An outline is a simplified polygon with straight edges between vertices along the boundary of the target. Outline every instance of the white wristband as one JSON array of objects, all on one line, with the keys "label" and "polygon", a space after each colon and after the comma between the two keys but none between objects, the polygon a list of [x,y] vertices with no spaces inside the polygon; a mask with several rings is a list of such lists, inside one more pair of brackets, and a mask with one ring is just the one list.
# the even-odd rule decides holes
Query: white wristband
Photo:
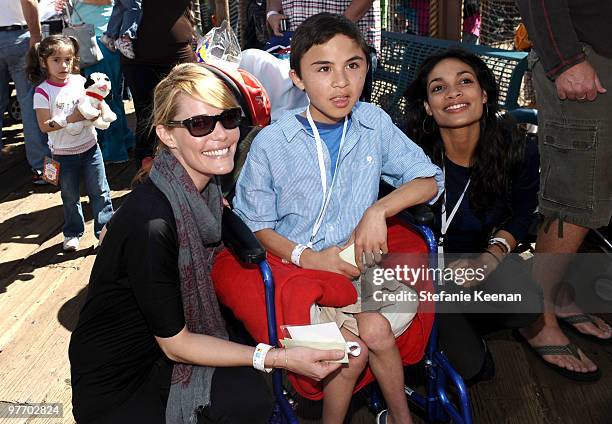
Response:
[{"label": "white wristband", "polygon": [[308,246],[300,244],[297,244],[294,248],[291,254],[291,262],[296,265],[296,266],[301,267],[300,262],[300,258],[304,250],[308,248]]},{"label": "white wristband", "polygon": [[269,12],[268,10],[266,17],[266,21],[268,21],[271,16],[278,15],[281,13],[279,12],[274,10],[270,10]]},{"label": "white wristband", "polygon": [[265,359],[267,354],[269,350],[273,348],[272,346],[263,343],[259,343],[256,347],[253,356],[252,360],[253,368],[260,371],[268,373],[272,371],[272,368],[265,368]]},{"label": "white wristband", "polygon": [[494,237],[489,240],[489,245],[495,244],[498,243],[502,244],[505,248],[506,252],[505,253],[507,254],[511,252],[511,248],[510,245],[506,239],[502,237]]}]

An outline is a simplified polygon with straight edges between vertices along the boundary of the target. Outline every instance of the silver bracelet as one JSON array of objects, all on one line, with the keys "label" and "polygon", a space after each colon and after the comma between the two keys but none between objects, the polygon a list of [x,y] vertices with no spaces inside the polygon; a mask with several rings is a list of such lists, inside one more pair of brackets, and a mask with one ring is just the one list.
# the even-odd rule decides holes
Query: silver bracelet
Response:
[{"label": "silver bracelet", "polygon": [[490,245],[501,244],[505,250],[505,254],[511,253],[511,249],[510,245],[506,239],[502,237],[494,237],[489,240],[488,244]]}]

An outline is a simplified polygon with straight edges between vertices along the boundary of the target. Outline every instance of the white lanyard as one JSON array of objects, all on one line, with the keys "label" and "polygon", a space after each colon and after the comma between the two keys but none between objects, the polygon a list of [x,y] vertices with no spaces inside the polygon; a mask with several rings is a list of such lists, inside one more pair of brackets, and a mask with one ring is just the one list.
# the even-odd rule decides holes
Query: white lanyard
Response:
[{"label": "white lanyard", "polygon": [[[441,233],[440,237],[438,241],[438,250],[439,268],[444,268],[444,260],[443,256],[444,250],[443,244],[445,235],[454,217],[460,206],[469,186],[471,179],[468,179],[463,191],[452,210],[450,215],[447,219],[446,202],[446,190],[444,191],[443,198],[442,210],[441,219]],[[443,169],[444,179],[445,183],[446,181],[445,167],[443,163]]]},{"label": "white lanyard", "polygon": [[321,209],[315,222],[310,239],[307,246],[312,249],[313,241],[322,224],[325,213],[333,190],[335,179],[339,165],[341,151],[345,140],[348,123],[348,116],[345,117],[342,135],[338,152],[338,156],[335,169],[328,194],[327,189],[326,171],[325,167],[322,142],[317,128],[312,117],[309,106],[307,109],[306,114],[307,118],[312,130],[316,145],[319,168],[321,177],[322,193],[323,197]]}]

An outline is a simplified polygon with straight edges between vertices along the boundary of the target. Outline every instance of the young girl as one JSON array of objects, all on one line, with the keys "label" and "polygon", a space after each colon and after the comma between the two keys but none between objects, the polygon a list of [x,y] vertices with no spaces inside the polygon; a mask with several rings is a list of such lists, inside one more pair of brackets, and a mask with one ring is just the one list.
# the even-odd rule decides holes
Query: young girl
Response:
[{"label": "young girl", "polygon": [[83,93],[85,79],[78,74],[78,55],[79,47],[76,39],[62,35],[53,35],[46,38],[30,50],[27,69],[28,77],[37,85],[34,96],[34,107],[39,125],[42,131],[48,134],[48,142],[54,160],[59,163],[59,178],[65,220],[63,230],[64,237],[63,248],[66,252],[78,250],[79,240],[84,231],[84,221],[80,199],[80,182],[84,181],[94,217],[94,230],[97,238],[103,226],[111,219],[113,208],[101,153],[98,145],[95,127],[86,124],[78,135],[70,135],[64,128],[67,124],[84,120],[77,108],[78,100]]}]

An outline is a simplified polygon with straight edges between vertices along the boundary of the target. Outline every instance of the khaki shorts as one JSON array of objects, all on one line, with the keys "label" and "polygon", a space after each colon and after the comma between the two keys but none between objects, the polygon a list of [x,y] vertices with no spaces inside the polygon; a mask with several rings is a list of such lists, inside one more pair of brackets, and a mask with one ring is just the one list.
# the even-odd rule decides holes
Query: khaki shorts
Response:
[{"label": "khaki shorts", "polygon": [[612,129],[612,60],[596,54],[589,46],[585,46],[584,50],[589,62],[595,69],[604,87],[608,89],[607,93],[598,95],[594,102],[562,100],[558,98],[555,83],[546,77],[542,65],[534,53],[530,56],[538,108],[538,132],[541,168],[540,175],[539,210],[547,218],[557,218],[562,221],[589,228],[597,228],[608,225],[612,214]]},{"label": "khaki shorts", "polygon": [[394,279],[385,279],[381,286],[372,284],[372,277],[375,268],[370,268],[358,279],[352,281],[358,294],[358,299],[356,303],[342,308],[325,307],[314,305],[311,309],[311,323],[316,324],[330,322],[335,322],[339,328],[344,328],[359,337],[359,331],[355,314],[363,312],[378,312],[388,320],[395,338],[399,337],[410,325],[415,317],[418,306],[418,301],[404,301],[400,302],[380,301],[373,301],[373,290],[378,290],[387,293],[392,293],[405,299],[416,298],[416,291]]}]

